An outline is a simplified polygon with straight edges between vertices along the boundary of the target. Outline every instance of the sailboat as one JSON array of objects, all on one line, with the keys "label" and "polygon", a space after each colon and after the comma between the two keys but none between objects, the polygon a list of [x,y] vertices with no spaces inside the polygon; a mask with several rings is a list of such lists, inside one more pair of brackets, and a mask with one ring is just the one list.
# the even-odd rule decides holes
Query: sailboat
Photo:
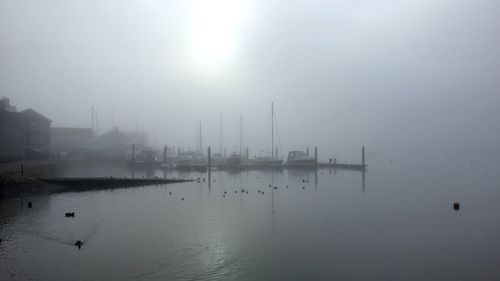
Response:
[{"label": "sailboat", "polygon": [[202,131],[201,126],[201,121],[199,121],[199,126],[197,129],[197,135],[196,139],[197,151],[190,151],[180,152],[177,157],[176,166],[179,169],[192,170],[190,169],[199,170],[203,170],[207,168],[208,164],[207,159],[203,153]]},{"label": "sailboat", "polygon": [[240,170],[244,168],[246,166],[248,166],[246,159],[243,159],[242,154],[242,124],[242,117],[240,114],[240,133],[239,139],[240,143],[239,146],[240,153],[233,152],[230,156],[226,159],[224,164],[220,166],[222,168],[232,170]]},{"label": "sailboat", "polygon": [[282,165],[283,160],[279,158],[277,150],[277,147],[275,151],[274,140],[274,125],[275,121],[274,114],[274,103],[271,103],[271,120],[272,126],[271,133],[271,156],[260,157],[256,157],[253,162],[253,166],[256,167],[281,167]]}]

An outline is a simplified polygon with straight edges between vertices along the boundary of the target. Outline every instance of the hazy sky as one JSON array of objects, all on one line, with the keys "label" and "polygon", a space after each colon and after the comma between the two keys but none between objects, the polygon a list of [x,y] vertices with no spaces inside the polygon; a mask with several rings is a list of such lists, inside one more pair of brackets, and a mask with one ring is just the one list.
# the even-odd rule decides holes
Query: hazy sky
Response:
[{"label": "hazy sky", "polygon": [[423,0],[261,1],[216,0],[212,1],[142,1],[0,0],[0,96],[6,96],[20,109],[31,107],[52,119],[54,126],[90,127],[92,104],[97,109],[101,133],[111,128],[113,111],[115,121],[122,130],[133,130],[136,122],[151,135],[151,141],[157,145],[195,146],[196,120],[202,120],[205,144],[211,144],[217,151],[219,140],[219,113],[223,116],[225,142],[230,152],[239,148],[239,114],[243,114],[244,140],[254,154],[270,148],[270,102],[275,102],[281,147],[284,151],[318,145],[322,158],[334,156],[344,159],[358,159],[360,146],[365,144],[369,152],[390,156],[404,151],[433,153],[447,147],[452,153],[466,150],[500,152],[500,0]]}]

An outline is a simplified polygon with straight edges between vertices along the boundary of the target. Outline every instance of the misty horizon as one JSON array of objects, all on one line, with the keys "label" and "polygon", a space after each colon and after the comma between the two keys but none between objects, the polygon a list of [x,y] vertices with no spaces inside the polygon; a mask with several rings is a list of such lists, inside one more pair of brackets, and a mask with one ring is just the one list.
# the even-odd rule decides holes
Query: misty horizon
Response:
[{"label": "misty horizon", "polygon": [[110,130],[113,122],[122,130],[131,131],[137,126],[150,135],[150,143],[156,146],[194,147],[197,122],[202,121],[205,145],[219,146],[219,113],[223,116],[225,144],[229,152],[239,150],[239,115],[243,115],[244,144],[254,154],[269,149],[270,121],[270,103],[275,102],[282,151],[318,146],[324,157],[336,156],[352,159],[364,144],[370,153],[389,155],[422,153],[432,155],[437,152],[482,151],[486,154],[499,153],[500,135],[496,121],[500,116],[500,46],[500,5],[494,1],[423,1],[402,3],[388,0],[375,4],[368,1],[303,2],[227,1],[218,0],[204,5],[202,1],[154,1],[121,5],[114,1],[61,2],[15,1],[0,1],[0,95],[9,98],[19,109],[33,108],[51,119],[53,127],[90,127],[91,106],[98,112],[100,133]]}]

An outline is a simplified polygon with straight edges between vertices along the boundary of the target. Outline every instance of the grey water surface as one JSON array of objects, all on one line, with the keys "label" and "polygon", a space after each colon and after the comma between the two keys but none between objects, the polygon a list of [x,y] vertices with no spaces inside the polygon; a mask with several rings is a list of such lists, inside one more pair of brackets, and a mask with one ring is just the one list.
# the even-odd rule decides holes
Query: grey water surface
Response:
[{"label": "grey water surface", "polygon": [[[496,280],[500,275],[500,203],[499,175],[490,167],[482,163],[455,162],[449,165],[427,159],[399,163],[380,159],[371,163],[367,172],[322,170],[285,170],[232,172],[216,171],[211,174],[211,182],[199,182],[58,194],[29,198],[2,200],[0,206],[0,280]],[[129,176],[131,172],[124,167],[102,166],[75,167],[53,172],[59,176]],[[149,176],[188,178],[208,178],[206,173],[183,173],[156,171],[134,171],[136,177]],[[80,239],[85,243],[80,250],[72,244]],[[451,207],[455,200],[462,204],[458,212]],[[65,218],[64,212],[76,212],[76,218]],[[33,201],[33,209],[26,208],[27,201]]]}]

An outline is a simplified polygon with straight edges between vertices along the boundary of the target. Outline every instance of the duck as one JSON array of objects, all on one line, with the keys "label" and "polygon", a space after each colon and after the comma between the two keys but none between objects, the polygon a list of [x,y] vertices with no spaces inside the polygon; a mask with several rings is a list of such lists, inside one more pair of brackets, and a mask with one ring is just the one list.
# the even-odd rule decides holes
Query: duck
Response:
[{"label": "duck", "polygon": [[82,248],[83,242],[81,240],[77,240],[75,243],[75,247],[76,245],[80,251],[81,246]]}]

